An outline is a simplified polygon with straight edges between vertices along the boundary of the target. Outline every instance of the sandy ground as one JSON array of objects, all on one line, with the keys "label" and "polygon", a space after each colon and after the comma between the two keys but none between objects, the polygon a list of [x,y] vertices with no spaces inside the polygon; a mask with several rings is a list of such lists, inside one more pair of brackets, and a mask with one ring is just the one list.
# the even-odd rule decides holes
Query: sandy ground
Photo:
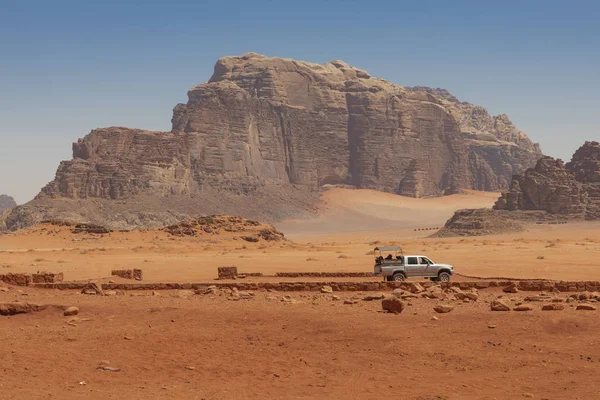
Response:
[{"label": "sandy ground", "polygon": [[[338,293],[342,298],[336,301],[326,294],[291,293],[300,304],[280,302],[281,293],[260,292],[251,300],[230,301],[225,294],[215,296],[189,295],[179,292],[161,292],[159,296],[135,293],[125,296],[104,297],[26,289],[27,296],[12,291],[0,293],[0,302],[17,300],[66,306],[76,305],[81,309],[77,318],[63,316],[60,308],[51,308],[35,314],[0,317],[1,399],[10,399],[415,399],[597,399],[597,377],[600,372],[599,311],[575,311],[568,303],[563,311],[541,311],[538,303],[532,312],[491,312],[486,302],[501,293],[486,293],[475,303],[454,302],[456,308],[450,314],[436,314],[432,309],[438,300],[414,299],[401,315],[381,313],[381,301],[360,301],[353,305],[342,304],[357,293]],[[121,370],[113,373],[97,369],[101,363]],[[515,301],[522,296],[509,295]]]},{"label": "sandy ground", "polygon": [[[380,313],[380,302],[359,302],[353,306],[342,303],[357,293],[340,293],[341,301],[333,301],[330,296],[296,293],[291,295],[303,303],[291,304],[279,301],[281,294],[261,292],[249,301],[229,301],[226,296],[188,296],[182,292],[105,297],[47,290],[11,288],[0,292],[0,302],[22,301],[61,306],[79,305],[82,319],[70,322],[57,307],[34,314],[0,318],[0,399],[181,399],[491,399],[592,399],[598,397],[600,311],[583,312],[574,310],[491,313],[486,302],[500,293],[487,293],[476,303],[458,304],[454,311],[432,321],[434,300],[417,299],[400,316]],[[523,233],[474,238],[432,239],[413,229],[439,226],[458,208],[490,205],[493,195],[476,193],[439,199],[417,200],[373,192],[335,190],[324,194],[329,209],[313,220],[286,221],[278,226],[293,241],[248,243],[232,234],[174,237],[160,230],[102,235],[72,234],[68,228],[47,225],[14,234],[0,236],[0,273],[41,271],[64,272],[66,280],[109,278],[111,269],[143,268],[145,282],[209,282],[216,278],[217,266],[236,265],[242,272],[325,271],[372,271],[373,260],[370,252],[375,245],[399,244],[409,253],[429,255],[435,261],[453,264],[460,274],[493,277],[532,277],[571,280],[600,280],[600,223],[571,223],[564,225],[535,225]],[[118,373],[96,370],[102,359],[121,369]]]}]

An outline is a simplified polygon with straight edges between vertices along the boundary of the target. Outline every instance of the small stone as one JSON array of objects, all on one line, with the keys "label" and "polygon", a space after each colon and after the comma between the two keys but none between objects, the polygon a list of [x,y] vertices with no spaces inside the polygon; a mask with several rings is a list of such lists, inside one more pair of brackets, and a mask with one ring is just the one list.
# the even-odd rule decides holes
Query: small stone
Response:
[{"label": "small stone", "polygon": [[193,366],[186,366],[185,368],[188,370],[195,370],[197,369]]},{"label": "small stone", "polygon": [[590,304],[579,304],[578,306],[577,304],[576,310],[585,310],[592,311],[596,310],[596,307]]},{"label": "small stone", "polygon": [[66,316],[73,316],[78,314],[79,312],[79,308],[75,306],[71,306],[73,307],[67,307],[69,308],[65,309],[63,315]]},{"label": "small stone", "polygon": [[412,293],[420,293],[424,291],[425,290],[420,283],[416,282],[407,282],[406,284],[405,282],[406,288],[406,289]]},{"label": "small stone", "polygon": [[343,304],[349,305],[356,304],[357,304],[357,301],[355,300],[345,300]]},{"label": "small stone", "polygon": [[554,311],[563,310],[564,308],[564,304],[558,303],[553,303],[549,304],[546,304],[542,306],[542,310],[545,311]]},{"label": "small stone", "polygon": [[503,288],[503,292],[508,293],[518,293],[518,288],[516,283],[511,283],[511,284]]},{"label": "small stone", "polygon": [[117,294],[117,292],[112,290],[107,290],[109,291],[104,291],[104,296],[116,296]]},{"label": "small stone", "polygon": [[381,300],[385,297],[383,293],[376,293],[378,294],[373,294],[365,296],[363,299],[365,301]]},{"label": "small stone", "polygon": [[330,297],[333,299],[331,300],[335,301],[339,301],[341,298],[340,296],[334,295]]},{"label": "small stone", "polygon": [[160,296],[160,292],[156,291],[152,291],[152,296]]},{"label": "small stone", "polygon": [[522,312],[531,311],[534,309],[530,306],[526,305],[520,305],[513,308],[514,311]]},{"label": "small stone", "polygon": [[490,329],[494,329],[498,326],[497,325],[491,324],[487,326],[489,327],[488,328]]},{"label": "small stone", "polygon": [[454,306],[453,305],[445,304],[440,304],[438,305],[437,305],[433,308],[435,312],[440,313],[447,313],[451,312],[454,308]]},{"label": "small stone", "polygon": [[439,320],[440,319],[436,316],[432,316],[432,318],[431,319],[435,321]]},{"label": "small stone", "polygon": [[321,287],[320,291],[322,292],[320,293],[333,293],[333,290],[331,286],[324,285],[326,286]]},{"label": "small stone", "polygon": [[511,308],[502,300],[498,299],[494,299],[491,303],[490,305],[491,311],[510,311]]},{"label": "small stone", "polygon": [[534,395],[530,393],[523,393],[522,396],[526,398],[534,398]]},{"label": "small stone", "polygon": [[399,288],[398,289],[394,289],[391,294],[391,295],[395,297],[400,298],[403,296],[404,292],[405,291]]},{"label": "small stone", "polygon": [[127,335],[123,337],[125,338],[123,339],[128,340],[133,340],[133,337]]}]

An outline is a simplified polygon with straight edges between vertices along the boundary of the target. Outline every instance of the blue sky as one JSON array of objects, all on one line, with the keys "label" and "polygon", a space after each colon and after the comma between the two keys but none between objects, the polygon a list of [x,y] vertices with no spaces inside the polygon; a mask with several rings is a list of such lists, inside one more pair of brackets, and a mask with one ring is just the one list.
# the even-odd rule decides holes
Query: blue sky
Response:
[{"label": "blue sky", "polygon": [[586,140],[600,140],[597,117],[600,106],[600,5],[594,1],[379,1],[197,1],[52,1],[0,0],[0,193],[12,194],[20,204],[31,199],[53,176],[60,160],[71,158],[71,143],[97,127],[122,126],[169,131],[172,108],[179,102],[185,102],[187,89],[210,78],[215,61],[222,56],[252,52],[318,62],[341,59],[400,85],[421,85],[445,88],[464,101],[482,105],[494,114],[505,113],[550,155],[567,159]]}]

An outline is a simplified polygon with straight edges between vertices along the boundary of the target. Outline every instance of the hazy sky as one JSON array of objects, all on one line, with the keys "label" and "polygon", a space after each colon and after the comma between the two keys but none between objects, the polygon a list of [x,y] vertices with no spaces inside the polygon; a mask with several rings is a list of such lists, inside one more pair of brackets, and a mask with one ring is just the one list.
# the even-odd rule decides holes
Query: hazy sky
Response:
[{"label": "hazy sky", "polygon": [[219,56],[253,52],[323,63],[337,58],[401,85],[421,85],[446,88],[461,100],[485,106],[493,114],[505,113],[550,155],[567,159],[586,140],[600,140],[597,117],[600,104],[600,1],[446,1],[338,1],[326,0],[268,1],[264,0],[242,1],[54,1],[0,0],[0,193],[12,194],[20,204],[31,199],[53,177],[60,160],[71,158],[71,143],[97,127],[122,126],[169,131],[172,107],[186,100],[187,89],[208,79]]}]

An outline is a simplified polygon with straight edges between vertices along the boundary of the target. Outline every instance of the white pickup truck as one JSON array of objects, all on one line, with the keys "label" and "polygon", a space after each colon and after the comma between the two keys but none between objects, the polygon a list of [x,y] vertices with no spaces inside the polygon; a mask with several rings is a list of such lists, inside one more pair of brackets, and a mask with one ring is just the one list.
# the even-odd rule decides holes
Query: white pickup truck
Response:
[{"label": "white pickup truck", "polygon": [[[400,246],[381,246],[374,249],[375,262],[374,273],[377,276],[382,276],[389,281],[403,281],[409,278],[428,278],[433,281],[449,282],[454,272],[454,266],[447,264],[437,264],[429,258],[423,255],[404,255]],[[384,257],[385,252],[389,254]]]}]

